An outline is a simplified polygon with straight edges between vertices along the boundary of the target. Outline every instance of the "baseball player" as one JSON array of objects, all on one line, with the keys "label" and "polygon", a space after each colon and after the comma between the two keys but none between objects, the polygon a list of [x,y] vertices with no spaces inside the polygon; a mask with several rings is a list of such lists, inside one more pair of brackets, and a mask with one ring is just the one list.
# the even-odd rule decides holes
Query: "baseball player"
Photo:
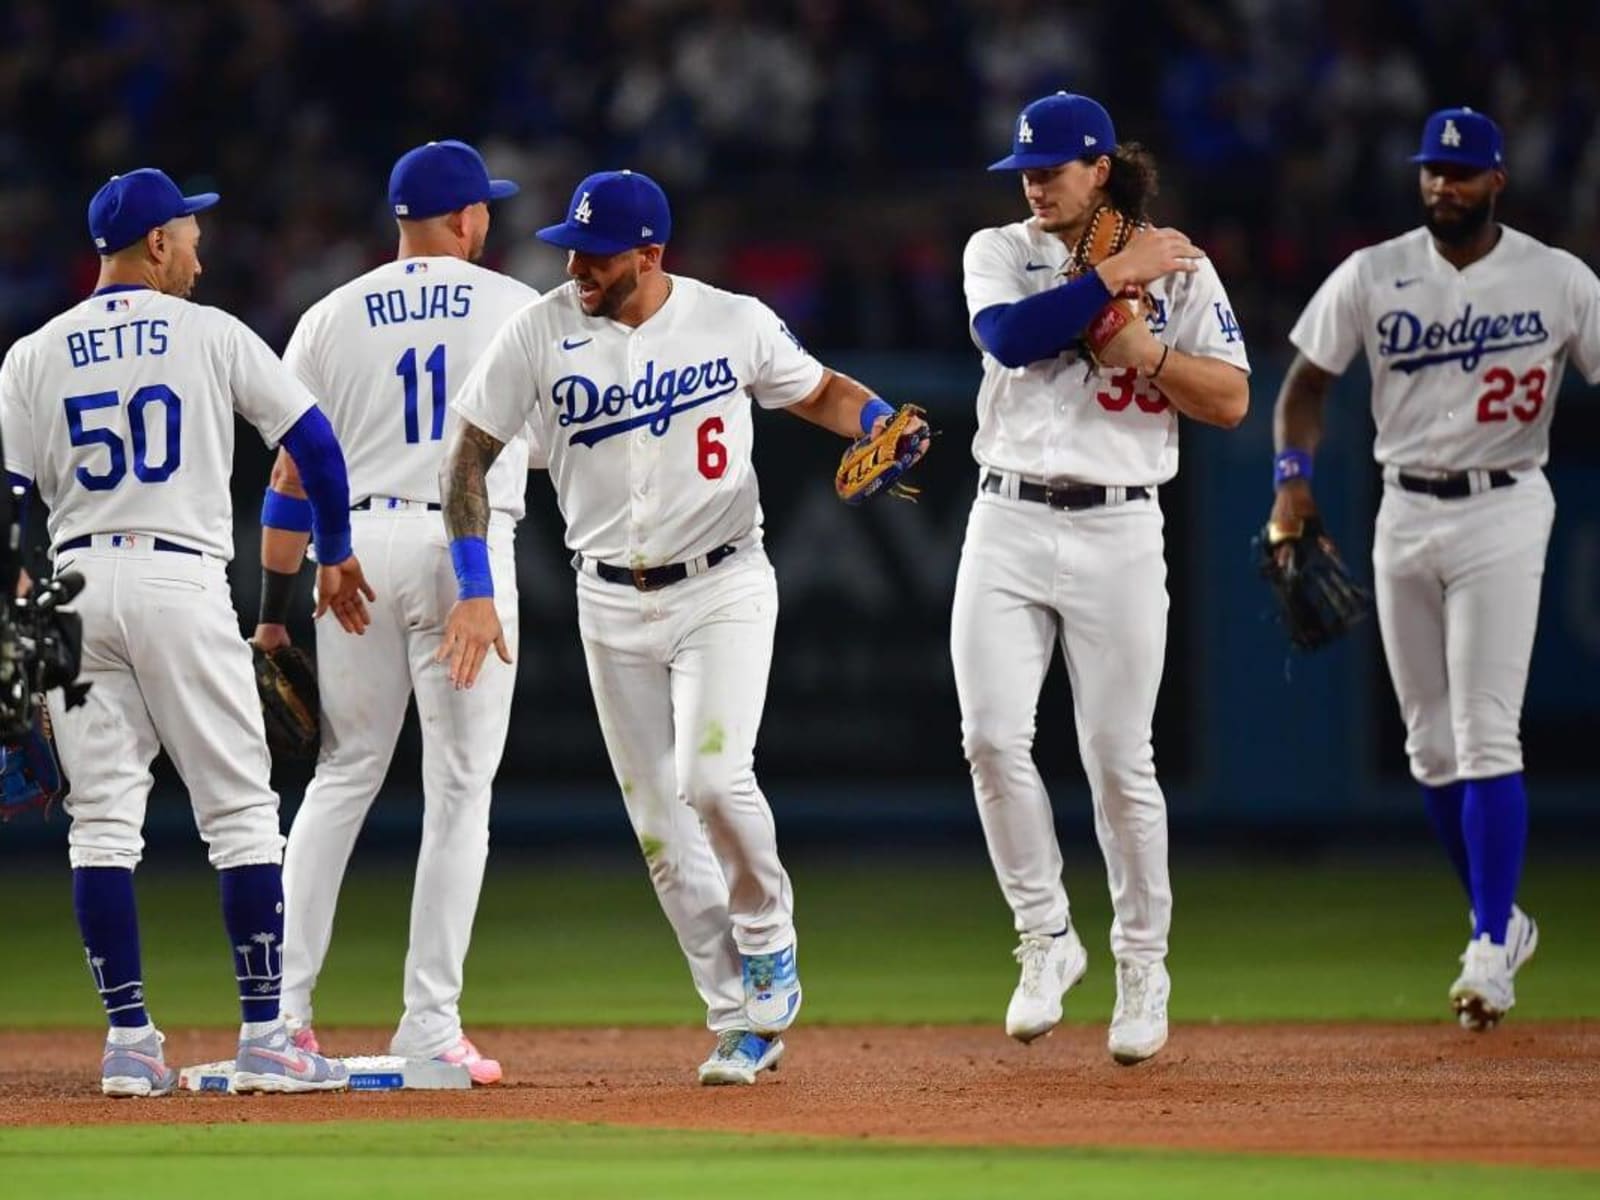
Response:
[{"label": "baseball player", "polygon": [[1514,1004],[1513,976],[1537,948],[1538,926],[1515,903],[1528,825],[1519,722],[1555,505],[1543,471],[1554,404],[1569,353],[1589,384],[1600,382],[1600,280],[1576,258],[1495,221],[1494,206],[1506,183],[1500,130],[1484,113],[1456,107],[1429,116],[1417,156],[1424,226],[1349,256],[1317,291],[1289,335],[1297,352],[1276,403],[1273,536],[1293,537],[1316,512],[1311,490],[1312,455],[1323,433],[1323,401],[1332,382],[1363,349],[1371,372],[1376,457],[1385,483],[1374,542],[1375,592],[1385,653],[1407,731],[1406,750],[1433,825],[1472,903],[1472,934],[1448,997],[1464,1028],[1490,1030]]},{"label": "baseball player", "polygon": [[472,687],[490,645],[507,658],[485,543],[486,479],[503,446],[527,424],[537,451],[547,455],[577,573],[580,628],[596,705],[609,755],[660,902],[678,937],[718,1041],[698,1073],[703,1084],[753,1083],[759,1071],[777,1064],[800,1003],[790,882],[777,854],[773,815],[753,773],[753,755],[772,652],[777,605],[774,575],[762,548],[750,402],[795,414],[848,437],[877,428],[890,408],[856,382],[822,367],[763,303],[662,270],[672,220],[664,192],[642,173],[615,171],[591,175],[575,190],[564,222],[539,230],[539,238],[567,250],[571,281],[517,314],[502,330],[453,402],[463,421],[452,435],[441,486],[460,590],[440,652],[458,686]]},{"label": "baseball player", "polygon": [[[355,639],[323,622],[316,627],[324,738],[320,759],[290,833],[285,859],[286,927],[284,1006],[296,1044],[313,1050],[312,993],[327,952],[339,889],[358,832],[388,770],[410,696],[415,691],[423,740],[424,821],[412,906],[402,1019],[390,1045],[392,1054],[464,1064],[476,1084],[497,1083],[503,1071],[463,1034],[459,1012],[464,966],[488,851],[491,784],[504,748],[515,676],[514,667],[491,663],[476,690],[458,692],[434,659],[456,588],[440,511],[438,478],[449,400],[504,321],[539,293],[478,264],[490,225],[488,201],[516,194],[514,182],[491,179],[478,151],[456,140],[415,147],[395,162],[388,197],[400,231],[397,258],[344,285],[306,311],[284,356],[290,369],[322,404],[349,455],[353,544],[371,568],[379,594],[366,635]],[[254,640],[265,649],[289,644],[285,622],[313,522],[292,458],[280,454],[263,510],[263,603]],[[523,511],[528,451],[518,438],[488,477],[490,555],[499,614],[511,649],[517,641],[517,601],[512,538]]]},{"label": "baseball player", "polygon": [[164,747],[190,792],[196,823],[220,878],[224,922],[232,945],[242,1013],[235,1082],[238,1091],[329,1091],[347,1086],[345,1066],[291,1046],[278,1006],[283,943],[282,840],[249,649],[239,636],[225,569],[233,551],[229,487],[236,411],[296,460],[318,522],[318,616],[329,610],[352,633],[364,627],[370,590],[350,546],[346,468],[332,429],[308,393],[243,322],[186,300],[199,274],[197,213],[218,201],[215,193],[184,196],[166,174],[148,167],[111,178],[89,204],[88,224],[102,263],[97,288],[87,298],[13,346],[0,369],[0,410],[8,471],[15,486],[36,484],[45,503],[56,568],[82,573],[83,680],[92,686],[83,705],[68,709],[56,692],[49,701],[62,763],[74,786],[66,803],[76,911],[90,969],[110,1022],[102,1068],[102,1091],[111,1096],[161,1096],[176,1083],[146,1005],[133,886],[154,756]]},{"label": "baseball player", "polygon": [[[973,234],[964,254],[965,297],[983,365],[974,453],[980,468],[953,601],[951,643],[963,735],[988,848],[1018,932],[1021,975],[1006,1014],[1006,1032],[1025,1043],[1048,1033],[1062,1018],[1062,998],[1087,970],[1086,950],[1071,923],[1051,805],[1031,754],[1039,689],[1059,641],[1071,682],[1080,755],[1087,776],[1115,914],[1110,939],[1117,966],[1117,998],[1107,1045],[1124,1065],[1151,1057],[1166,1043],[1169,981],[1165,965],[1171,908],[1164,799],[1154,769],[1151,724],[1165,653],[1167,607],[1162,516],[1155,489],[1177,473],[1178,414],[1226,428],[1238,424],[1247,409],[1247,357],[1229,301],[1214,267],[1179,231],[1142,227],[1122,251],[1080,274],[1074,249],[1098,206],[1106,202],[1143,223],[1156,166],[1138,145],[1119,146],[1108,112],[1089,97],[1059,92],[1026,106],[1016,122],[1012,153],[989,169],[1019,172],[1030,218]],[[1130,289],[1147,291],[1153,312],[1128,324],[1092,363],[1078,350],[1078,336],[1112,299]]]}]

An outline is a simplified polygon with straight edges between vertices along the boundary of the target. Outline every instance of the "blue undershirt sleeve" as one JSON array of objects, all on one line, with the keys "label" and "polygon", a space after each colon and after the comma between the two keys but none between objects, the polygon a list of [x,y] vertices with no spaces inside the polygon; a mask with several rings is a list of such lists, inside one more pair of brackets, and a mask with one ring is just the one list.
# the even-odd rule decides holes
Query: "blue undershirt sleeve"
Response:
[{"label": "blue undershirt sleeve", "polygon": [[351,555],[348,479],[343,455],[331,425],[318,407],[312,407],[302,415],[283,437],[282,445],[292,458],[313,511],[313,538],[319,565],[335,565]]},{"label": "blue undershirt sleeve", "polygon": [[1015,302],[987,307],[973,317],[973,327],[984,349],[1008,368],[1022,367],[1036,361],[1051,359],[1072,347],[1092,319],[1113,297],[1096,270],[1088,272],[1077,279]]}]

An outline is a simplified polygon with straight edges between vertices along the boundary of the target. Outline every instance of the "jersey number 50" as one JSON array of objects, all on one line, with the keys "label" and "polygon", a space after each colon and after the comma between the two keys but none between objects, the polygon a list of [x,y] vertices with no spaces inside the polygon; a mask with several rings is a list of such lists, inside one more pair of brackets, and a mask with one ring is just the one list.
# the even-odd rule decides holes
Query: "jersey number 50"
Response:
[{"label": "jersey number 50", "polygon": [[[165,385],[154,384],[138,388],[127,401],[127,424],[132,445],[133,474],[143,483],[158,483],[166,480],[178,469],[181,459],[181,399]],[[115,489],[128,472],[128,456],[124,440],[118,431],[108,427],[90,428],[85,425],[85,417],[100,410],[118,408],[121,399],[115,391],[66,397],[64,401],[71,444],[77,447],[104,446],[109,456],[107,467],[98,473],[85,466],[76,467],[75,476],[86,489],[98,491]],[[161,462],[152,463],[149,458],[148,409],[159,404],[165,415],[165,435]]]}]

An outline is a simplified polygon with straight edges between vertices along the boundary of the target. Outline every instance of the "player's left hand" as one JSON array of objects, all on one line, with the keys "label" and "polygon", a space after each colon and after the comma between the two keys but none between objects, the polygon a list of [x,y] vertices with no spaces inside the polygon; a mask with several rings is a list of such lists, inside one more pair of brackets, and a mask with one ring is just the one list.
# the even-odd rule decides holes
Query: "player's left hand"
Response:
[{"label": "player's left hand", "polygon": [[488,649],[492,645],[501,661],[509,665],[513,662],[492,597],[479,597],[455,602],[449,614],[441,645],[434,658],[440,663],[448,660],[451,684],[459,690],[472,688],[486,658]]},{"label": "player's left hand", "polygon": [[366,579],[358,559],[353,554],[335,565],[318,565],[316,588],[317,602],[314,617],[319,619],[331,609],[342,628],[349,633],[362,634],[371,621],[363,599],[376,600],[376,594]]},{"label": "player's left hand", "polygon": [[1119,369],[1133,367],[1148,371],[1154,369],[1162,354],[1162,345],[1142,318],[1131,321],[1099,350],[1096,357],[1101,366]]},{"label": "player's left hand", "polygon": [[[921,416],[913,416],[906,426],[904,435],[916,438],[914,452],[909,465],[913,465],[926,455],[931,439],[931,430],[926,419]],[[869,436],[875,437],[880,436],[895,414],[891,413],[879,417],[874,422]],[[928,431],[928,437],[915,437],[921,431]]]}]

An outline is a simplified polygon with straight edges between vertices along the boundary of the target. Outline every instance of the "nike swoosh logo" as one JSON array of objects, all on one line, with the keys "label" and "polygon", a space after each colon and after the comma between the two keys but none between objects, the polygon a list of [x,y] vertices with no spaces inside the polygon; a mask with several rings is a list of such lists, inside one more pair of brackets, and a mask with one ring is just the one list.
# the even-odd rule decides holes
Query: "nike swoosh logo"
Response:
[{"label": "nike swoosh logo", "polygon": [[1420,277],[1412,277],[1404,279],[1397,279],[1395,283],[1396,289],[1402,289],[1420,281]]},{"label": "nike swoosh logo", "polygon": [[570,350],[578,348],[593,341],[592,337],[576,340],[568,338],[563,338],[561,345],[564,350]]},{"label": "nike swoosh logo", "polygon": [[253,1052],[260,1056],[279,1063],[292,1073],[307,1073],[312,1067],[312,1062],[301,1053],[287,1054],[260,1048]]},{"label": "nike swoosh logo", "polygon": [[1050,269],[1049,264],[1038,264],[1031,261],[1025,264],[1025,270],[1030,272]]}]

